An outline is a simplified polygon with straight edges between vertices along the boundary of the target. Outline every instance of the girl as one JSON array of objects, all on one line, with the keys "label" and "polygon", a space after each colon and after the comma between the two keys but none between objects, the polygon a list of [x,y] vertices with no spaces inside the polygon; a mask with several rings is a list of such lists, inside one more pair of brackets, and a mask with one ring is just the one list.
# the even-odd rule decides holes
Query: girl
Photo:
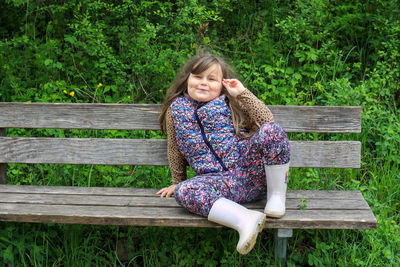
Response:
[{"label": "girl", "polygon": [[[208,53],[197,55],[188,61],[176,77],[166,96],[159,119],[161,128],[168,138],[168,157],[172,178],[172,185],[157,192],[162,197],[173,195],[179,204],[194,213],[204,216],[209,220],[237,230],[240,236],[236,251],[246,255],[254,246],[258,233],[262,231],[266,216],[280,218],[285,212],[286,188],[290,155],[287,135],[279,125],[273,122],[273,117],[269,109],[235,78],[227,63],[220,57]],[[267,203],[263,213],[247,209],[240,204],[264,198],[268,192]],[[199,175],[186,181],[186,168],[187,164]]]}]

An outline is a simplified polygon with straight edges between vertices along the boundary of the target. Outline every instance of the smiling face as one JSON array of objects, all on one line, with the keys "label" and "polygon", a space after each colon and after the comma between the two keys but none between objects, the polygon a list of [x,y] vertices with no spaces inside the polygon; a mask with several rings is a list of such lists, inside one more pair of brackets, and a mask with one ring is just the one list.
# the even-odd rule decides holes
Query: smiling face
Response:
[{"label": "smiling face", "polygon": [[187,82],[188,86],[187,90],[190,97],[195,100],[201,102],[208,102],[220,96],[222,88],[222,79],[223,77],[221,67],[219,64],[212,64],[209,68],[198,74],[190,74]]}]

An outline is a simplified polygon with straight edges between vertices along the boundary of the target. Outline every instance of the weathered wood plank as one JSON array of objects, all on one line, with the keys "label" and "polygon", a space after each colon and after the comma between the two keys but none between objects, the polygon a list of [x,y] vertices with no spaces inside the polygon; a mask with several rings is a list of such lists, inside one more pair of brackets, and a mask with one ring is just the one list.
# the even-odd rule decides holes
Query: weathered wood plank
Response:
[{"label": "weathered wood plank", "polygon": [[[304,210],[365,210],[370,210],[370,208],[364,199],[356,199],[358,200],[353,199],[349,200],[350,199],[336,199],[320,198],[322,199],[314,198],[286,198],[286,210],[300,210],[302,199],[304,199],[307,201],[304,205]],[[246,207],[252,209],[261,209],[263,210],[266,204],[266,199],[259,201],[250,203],[242,204]]]},{"label": "weathered wood plank", "polygon": [[376,229],[377,223],[376,219],[371,210],[345,210],[347,211],[339,210],[290,210],[280,219],[268,219],[266,222],[266,227],[269,228],[303,229]]},{"label": "weathered wood plank", "polygon": [[353,132],[357,133],[361,132],[361,107],[355,106],[343,107],[345,106],[275,106],[268,106],[274,115],[274,119],[288,132],[339,132],[348,133]]},{"label": "weathered wood plank", "polygon": [[138,129],[155,130],[159,129],[157,118],[159,114],[160,105],[144,104],[137,105],[125,104],[101,104],[79,103],[0,103],[0,127],[11,128],[61,128],[88,129],[121,129],[131,130]]},{"label": "weathered wood plank", "polygon": [[150,196],[148,197],[154,196],[159,189],[153,188],[136,188],[128,187],[130,188],[112,187],[89,187],[67,186],[55,186],[21,185],[0,185],[0,193],[19,193],[42,194],[59,194],[72,195],[70,194],[79,195],[94,195],[117,196]]},{"label": "weathered wood plank", "polygon": [[311,167],[334,168],[360,168],[361,164],[361,143],[357,141],[290,141],[291,149],[291,160],[290,167]]},{"label": "weathered wood plank", "polygon": [[122,165],[168,165],[167,156],[166,143],[166,139],[120,139],[80,138],[20,138],[2,137],[0,140],[0,151],[5,152],[0,155],[0,162],[27,163],[49,163],[72,164],[99,164]]},{"label": "weathered wood plank", "polygon": [[[44,194],[82,195],[119,196],[142,197],[152,197],[157,196],[156,193],[159,189],[153,188],[131,188],[109,187],[88,187],[66,186],[46,186],[24,185],[0,185],[0,192],[3,193]],[[303,198],[310,199],[314,198],[321,199],[346,199],[353,200],[364,199],[360,191],[315,190],[287,190],[287,198]]]},{"label": "weathered wood plank", "polygon": [[355,200],[360,199],[364,199],[364,198],[361,192],[357,190],[350,190],[346,191],[342,190],[288,190],[287,192],[287,196],[291,198],[303,198],[310,199],[314,198],[321,199],[325,198],[328,199],[349,199],[349,200],[353,199]]},{"label": "weathered wood plank", "polygon": [[[48,186],[27,186],[1,185],[0,192],[6,191],[15,193],[0,193],[0,200],[0,220],[13,221],[75,223],[137,225],[172,226],[215,227],[206,221],[198,221],[200,217],[189,213],[177,205],[173,198],[161,199],[155,194],[158,189],[117,188],[58,187]],[[270,228],[311,228],[334,229],[372,229],[376,227],[376,220],[359,191],[326,191],[287,191],[287,214],[280,220],[269,219],[265,227]],[[24,202],[15,207],[25,207],[30,205],[43,207],[36,212],[42,212],[48,210],[64,210],[63,205],[67,209],[74,207],[78,210],[85,211],[85,209],[102,211],[111,208],[146,208],[151,209],[156,213],[149,213],[139,216],[142,209],[136,210],[138,217],[122,218],[118,217],[93,218],[102,216],[102,214],[89,216],[77,214],[60,214],[55,217],[46,213],[24,215],[22,211],[17,211],[17,214],[10,214],[7,205],[13,205],[8,202]],[[263,210],[265,200],[257,202],[244,204],[249,208]],[[306,210],[299,210],[300,199],[307,199]],[[163,212],[172,216],[165,218],[159,218]],[[341,220],[331,218],[344,216]],[[185,217],[176,220],[176,215]],[[110,196],[100,196],[105,193]],[[33,190],[33,194],[26,193]],[[43,205],[47,201],[48,205]],[[156,206],[160,206],[158,211]]]},{"label": "weathered wood plank", "polygon": [[[174,198],[161,198],[155,195],[151,197],[111,196],[88,195],[42,194],[0,193],[0,203],[34,204],[53,205],[68,205],[91,206],[140,207],[179,207]],[[308,200],[305,204],[305,209],[310,210],[362,210],[360,209],[368,210],[370,209],[364,199],[340,199],[318,198],[306,199],[308,198],[301,198]],[[296,210],[300,210],[301,199],[297,198],[287,198],[286,202],[286,206],[288,210],[292,209]],[[253,209],[263,209],[266,203],[266,199],[259,201],[245,204],[246,207]]]},{"label": "weathered wood plank", "polygon": [[[98,104],[64,103],[6,103],[4,102],[0,104],[0,127],[9,128],[64,128],[87,129],[121,129],[132,130],[136,129],[159,130],[157,119],[159,113],[160,105],[144,104]],[[361,107],[329,106],[269,106],[273,114],[276,121],[288,132],[361,132]]]},{"label": "weathered wood plank", "polygon": [[[0,212],[0,221],[34,222],[47,223],[63,223],[86,224],[115,225],[169,226],[200,227],[219,227],[215,224],[210,222],[205,218],[191,213],[182,208],[127,207],[72,206],[60,205],[15,204],[2,204]],[[372,229],[376,228],[376,219],[370,210],[351,210],[288,210],[284,217],[280,219],[268,219],[265,227],[270,228],[331,229]]]},{"label": "weathered wood plank", "polygon": [[[6,171],[7,173],[7,164],[1,163],[0,164],[0,184],[6,184],[7,182]],[[5,136],[6,136],[6,129],[4,128],[0,128],[0,137]]]},{"label": "weathered wood plank", "polygon": [[[87,138],[34,138],[12,137],[0,137],[0,151],[4,151],[0,155],[0,163],[48,163],[71,164],[97,164],[120,165],[168,165],[166,139],[109,139]],[[291,147],[291,167],[316,167],[339,168],[359,168],[361,160],[361,143],[357,141],[290,141]]]}]

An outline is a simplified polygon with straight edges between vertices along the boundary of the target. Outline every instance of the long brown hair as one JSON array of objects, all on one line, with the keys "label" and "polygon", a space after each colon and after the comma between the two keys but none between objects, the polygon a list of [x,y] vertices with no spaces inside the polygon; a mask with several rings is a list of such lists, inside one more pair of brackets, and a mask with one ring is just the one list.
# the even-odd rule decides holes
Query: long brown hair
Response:
[{"label": "long brown hair", "polygon": [[[206,70],[214,64],[219,64],[221,68],[223,79],[233,79],[235,76],[228,63],[223,58],[210,53],[206,53],[200,52],[186,62],[186,63],[179,71],[167,92],[161,108],[161,112],[159,118],[159,123],[162,131],[166,135],[166,114],[169,107],[172,102],[176,97],[184,95],[187,89],[188,84],[187,83],[190,74],[199,74]],[[251,126],[248,121],[248,119],[240,108],[238,103],[234,97],[229,94],[226,88],[223,85],[221,92],[227,96],[230,110],[232,115],[233,124],[236,135],[246,138],[250,136],[238,130],[240,128],[246,128],[250,130]]]}]

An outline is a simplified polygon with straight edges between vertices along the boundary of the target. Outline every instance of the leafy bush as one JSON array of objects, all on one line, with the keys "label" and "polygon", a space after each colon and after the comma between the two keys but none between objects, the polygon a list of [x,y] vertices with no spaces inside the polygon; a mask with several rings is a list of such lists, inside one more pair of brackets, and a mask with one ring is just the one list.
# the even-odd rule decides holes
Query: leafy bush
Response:
[{"label": "leafy bush", "polygon": [[[316,230],[296,231],[289,246],[288,266],[323,266],[327,265],[388,266],[399,264],[400,208],[399,146],[400,132],[399,112],[400,94],[400,6],[398,1],[381,0],[329,1],[325,0],[293,1],[182,0],[174,1],[110,1],[102,0],[40,1],[6,0],[1,3],[0,18],[0,101],[132,103],[160,103],[177,70],[188,57],[202,47],[225,56],[232,62],[244,83],[268,105],[361,105],[363,110],[362,133],[354,136],[362,142],[362,170],[293,169],[291,188],[307,189],[350,189],[361,190],[378,219],[378,229],[374,231],[322,231]],[[88,265],[191,265],[225,266],[271,265],[273,261],[270,231],[265,231],[252,254],[243,257],[234,252],[236,237],[233,231],[210,229],[172,229],[131,227],[127,231],[114,227],[22,224],[2,223],[0,234],[0,262],[11,265],[73,265],[81,262]],[[9,183],[18,184],[44,184],[67,185],[160,187],[170,184],[168,168],[136,166],[35,166],[23,164],[10,164],[8,170]],[[159,132],[80,131],[9,129],[8,135],[47,136],[103,136],[120,138],[161,137]],[[134,250],[128,262],[121,262],[115,254],[119,237],[127,238]],[[349,135],[292,134],[292,139],[347,139]],[[196,244],[191,251],[187,249],[187,242]],[[145,181],[140,177],[154,177]]]}]

